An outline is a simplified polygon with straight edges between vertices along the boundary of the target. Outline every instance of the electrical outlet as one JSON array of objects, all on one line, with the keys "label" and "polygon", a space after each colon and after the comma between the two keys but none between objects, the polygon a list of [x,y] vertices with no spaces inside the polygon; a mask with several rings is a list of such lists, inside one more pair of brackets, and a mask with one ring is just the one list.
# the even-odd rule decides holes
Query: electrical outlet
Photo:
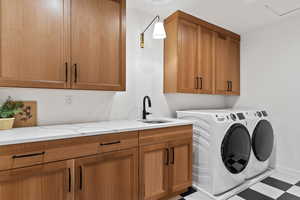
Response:
[{"label": "electrical outlet", "polygon": [[72,96],[66,96],[65,99],[65,104],[70,105],[73,103],[73,99]]}]

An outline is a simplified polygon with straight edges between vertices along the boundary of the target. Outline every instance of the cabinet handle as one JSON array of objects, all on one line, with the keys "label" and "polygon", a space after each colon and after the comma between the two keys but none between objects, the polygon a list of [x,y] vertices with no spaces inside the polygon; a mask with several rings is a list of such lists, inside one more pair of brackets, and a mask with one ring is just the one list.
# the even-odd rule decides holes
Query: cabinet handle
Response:
[{"label": "cabinet handle", "polygon": [[199,89],[199,77],[196,77],[196,89]]},{"label": "cabinet handle", "polygon": [[74,82],[77,83],[77,74],[78,76],[77,71],[77,64],[74,64],[74,73],[75,79],[74,77]]},{"label": "cabinet handle", "polygon": [[172,166],[175,162],[175,156],[174,147],[171,148],[172,156],[171,164]]},{"label": "cabinet handle", "polygon": [[114,141],[116,142],[105,143],[101,143],[100,146],[106,146],[110,145],[119,144],[122,142],[120,141]]},{"label": "cabinet handle", "polygon": [[79,169],[79,189],[82,190],[83,186],[83,173],[82,166],[80,166]]},{"label": "cabinet handle", "polygon": [[68,168],[69,180],[68,178],[69,186],[69,190],[67,191],[71,192],[71,185],[72,179],[71,174],[71,170],[72,169]]},{"label": "cabinet handle", "polygon": [[202,91],[203,87],[203,79],[204,78],[200,77],[200,88]]},{"label": "cabinet handle", "polygon": [[227,90],[229,93],[230,89],[230,81],[227,81]]},{"label": "cabinet handle", "polygon": [[19,155],[15,155],[11,157],[14,159],[22,158],[31,157],[38,156],[46,154],[44,153],[46,152],[42,152],[38,153],[29,154]]},{"label": "cabinet handle", "polygon": [[68,82],[68,64],[66,61],[65,66],[65,82]]},{"label": "cabinet handle", "polygon": [[231,80],[230,83],[230,91],[233,91],[233,84]]},{"label": "cabinet handle", "polygon": [[167,147],[166,152],[166,158],[165,165],[168,165],[169,163],[169,149]]}]

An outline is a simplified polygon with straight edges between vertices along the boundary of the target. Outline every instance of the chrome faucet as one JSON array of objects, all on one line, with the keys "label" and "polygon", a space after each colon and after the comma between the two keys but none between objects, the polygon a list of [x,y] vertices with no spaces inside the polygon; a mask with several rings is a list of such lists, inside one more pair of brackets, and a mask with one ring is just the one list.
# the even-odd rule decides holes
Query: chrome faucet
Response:
[{"label": "chrome faucet", "polygon": [[146,120],[147,119],[147,115],[150,115],[152,113],[147,112],[146,107],[146,99],[148,102],[148,106],[151,107],[151,100],[149,96],[145,96],[143,100],[143,120]]}]

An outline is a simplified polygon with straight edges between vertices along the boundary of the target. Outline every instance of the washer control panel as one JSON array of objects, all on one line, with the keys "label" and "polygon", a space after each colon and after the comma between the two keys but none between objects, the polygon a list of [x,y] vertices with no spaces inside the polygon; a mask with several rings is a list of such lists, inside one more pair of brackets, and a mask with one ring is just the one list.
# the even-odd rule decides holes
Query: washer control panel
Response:
[{"label": "washer control panel", "polygon": [[217,114],[214,116],[216,121],[220,123],[225,122],[234,122],[239,120],[240,121],[246,120],[246,114],[241,112],[237,113],[231,113]]}]

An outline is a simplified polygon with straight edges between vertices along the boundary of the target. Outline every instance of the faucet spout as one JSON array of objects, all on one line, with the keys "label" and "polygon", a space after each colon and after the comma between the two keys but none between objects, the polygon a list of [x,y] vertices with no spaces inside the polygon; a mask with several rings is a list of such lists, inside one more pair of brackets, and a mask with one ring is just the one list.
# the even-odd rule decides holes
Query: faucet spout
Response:
[{"label": "faucet spout", "polygon": [[152,113],[147,112],[146,107],[146,100],[148,103],[148,107],[151,107],[152,105],[151,100],[149,96],[145,96],[143,100],[143,120],[146,120],[147,119],[147,115],[149,115]]}]

